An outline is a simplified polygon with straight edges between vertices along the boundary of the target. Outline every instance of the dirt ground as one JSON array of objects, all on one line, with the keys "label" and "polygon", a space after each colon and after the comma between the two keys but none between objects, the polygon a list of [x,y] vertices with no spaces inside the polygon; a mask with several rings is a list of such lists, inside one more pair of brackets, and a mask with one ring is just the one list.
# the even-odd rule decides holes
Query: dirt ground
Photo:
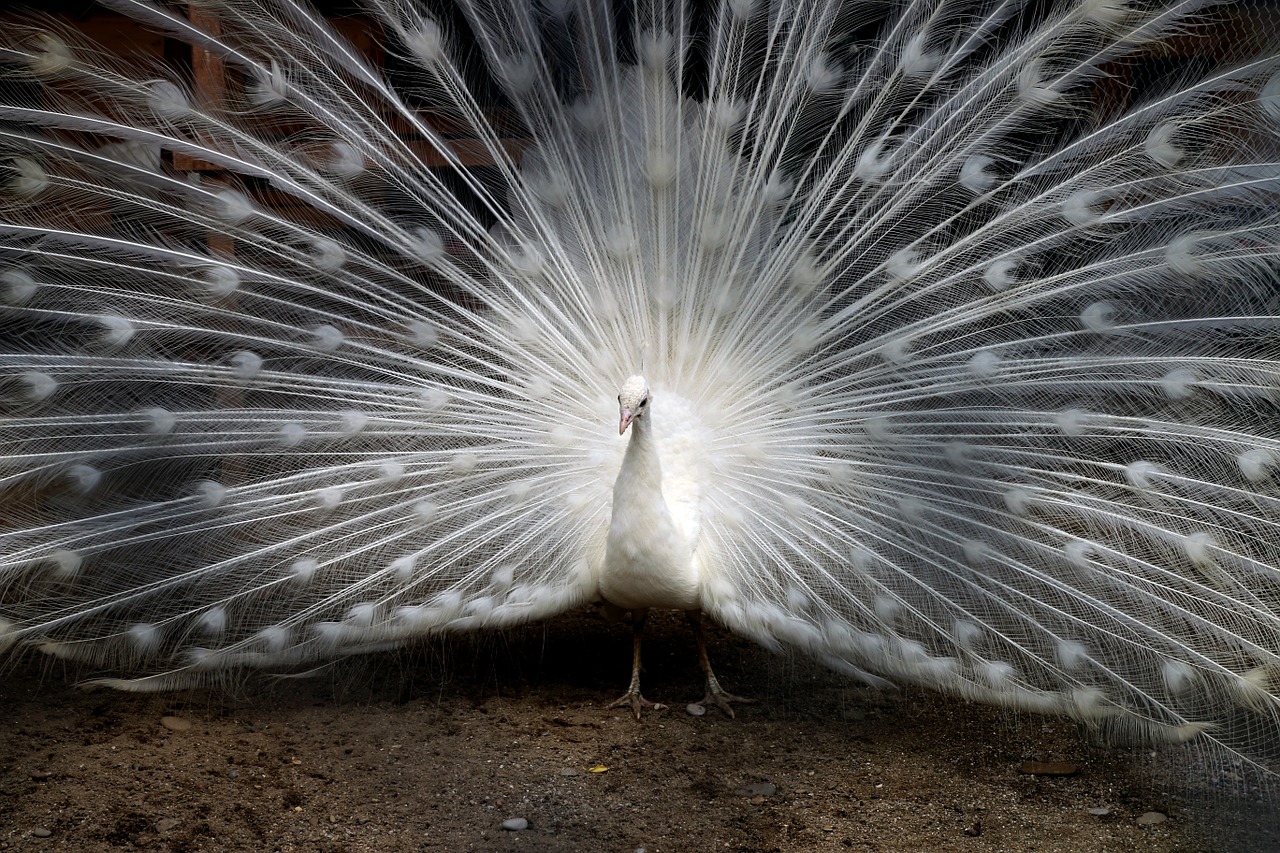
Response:
[{"label": "dirt ground", "polygon": [[[623,689],[629,660],[629,631],[589,610],[505,634],[449,640],[347,662],[309,680],[246,681],[237,688],[142,695],[75,689],[74,674],[32,661],[7,670],[0,682],[0,850],[320,851],[641,851],[1243,851],[1280,849],[1277,812],[1250,798],[1248,781],[1236,771],[1225,781],[1235,794],[1178,791],[1187,778],[1221,783],[1178,752],[1157,756],[1091,746],[1074,724],[992,710],[915,691],[881,692],[863,689],[800,660],[779,657],[716,631],[712,656],[728,689],[760,699],[730,721],[714,710],[692,717],[685,705],[702,694],[689,636],[679,619],[655,615],[646,647],[646,696],[673,706],[637,722],[626,712],[605,708]],[[1066,776],[1028,775],[1027,761],[1054,762]],[[523,831],[501,828],[514,817],[529,822]]]}]

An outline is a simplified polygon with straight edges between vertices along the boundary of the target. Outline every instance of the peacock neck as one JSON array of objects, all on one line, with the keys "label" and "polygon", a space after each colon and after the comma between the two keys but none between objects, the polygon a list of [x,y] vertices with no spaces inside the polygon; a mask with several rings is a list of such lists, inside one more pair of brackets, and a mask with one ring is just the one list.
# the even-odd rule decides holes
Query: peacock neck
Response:
[{"label": "peacock neck", "polygon": [[624,458],[623,466],[626,471],[628,481],[634,487],[643,486],[654,490],[661,498],[662,473],[655,439],[652,432],[650,418],[646,416],[634,418],[631,424],[631,435]]}]

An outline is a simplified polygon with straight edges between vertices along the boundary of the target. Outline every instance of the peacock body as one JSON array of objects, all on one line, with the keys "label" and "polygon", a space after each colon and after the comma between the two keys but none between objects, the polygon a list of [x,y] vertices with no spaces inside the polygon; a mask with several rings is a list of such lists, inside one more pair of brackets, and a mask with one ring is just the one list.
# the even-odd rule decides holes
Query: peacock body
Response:
[{"label": "peacock body", "polygon": [[197,8],[118,0],[115,5],[225,66],[224,99],[209,103],[168,67],[125,66],[60,31],[15,28],[5,33],[0,221],[0,646],[80,660],[114,687],[166,690],[249,667],[286,672],[439,632],[499,627],[550,616],[599,597],[622,610],[697,609],[771,648],[795,647],[868,684],[910,682],[1005,706],[1070,715],[1119,738],[1209,741],[1267,768],[1280,756],[1280,316],[1280,143],[1280,43],[1260,4],[1119,2],[636,2],[474,0],[432,11],[407,1],[370,3],[393,54],[394,85],[305,6],[221,0]]}]

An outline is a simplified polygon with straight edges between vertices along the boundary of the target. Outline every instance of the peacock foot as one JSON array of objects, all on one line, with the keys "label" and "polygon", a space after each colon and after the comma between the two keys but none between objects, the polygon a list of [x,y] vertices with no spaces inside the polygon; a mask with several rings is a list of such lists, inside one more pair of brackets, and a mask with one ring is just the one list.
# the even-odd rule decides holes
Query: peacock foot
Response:
[{"label": "peacock foot", "polygon": [[706,694],[699,704],[704,705],[714,705],[724,712],[731,719],[736,716],[730,704],[756,704],[757,700],[739,696],[729,693],[722,688],[715,676],[709,676],[707,683],[707,690]]},{"label": "peacock foot", "polygon": [[610,709],[624,707],[631,707],[637,720],[641,718],[642,711],[646,709],[654,711],[666,710],[668,706],[645,699],[640,693],[638,689],[631,689],[617,700],[606,707]]}]

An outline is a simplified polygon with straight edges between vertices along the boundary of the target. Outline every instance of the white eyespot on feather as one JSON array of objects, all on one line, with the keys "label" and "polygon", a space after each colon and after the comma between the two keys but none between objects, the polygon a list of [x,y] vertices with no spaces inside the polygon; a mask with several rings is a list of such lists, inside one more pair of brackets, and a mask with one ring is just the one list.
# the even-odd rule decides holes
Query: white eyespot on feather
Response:
[{"label": "white eyespot on feather", "polygon": [[153,652],[159,648],[162,636],[160,628],[152,623],[135,623],[128,628],[127,633],[130,643],[136,651],[146,654]]},{"label": "white eyespot on feather", "polygon": [[313,558],[301,558],[290,564],[287,570],[290,579],[296,583],[304,586],[312,583],[319,569],[319,562]]},{"label": "white eyespot on feather", "polygon": [[1180,236],[1170,241],[1165,249],[1165,261],[1173,269],[1180,274],[1192,278],[1200,278],[1206,270],[1204,262],[1197,255],[1202,233],[1188,233]]},{"label": "white eyespot on feather", "polygon": [[884,360],[897,367],[904,367],[912,361],[911,348],[912,343],[909,338],[905,336],[896,337],[880,347],[880,353]]},{"label": "white eyespot on feather", "polygon": [[1005,661],[986,661],[979,668],[979,675],[992,689],[1009,689],[1015,687],[1013,683],[1016,673],[1014,667]]},{"label": "white eyespot on feather", "polygon": [[1055,652],[1058,663],[1063,669],[1072,670],[1084,667],[1090,661],[1090,656],[1085,645],[1077,641],[1069,640],[1064,640],[1057,643]]},{"label": "white eyespot on feather", "polygon": [[65,582],[75,579],[78,575],[83,565],[83,557],[75,551],[66,549],[59,549],[52,552],[49,557],[52,567],[51,575],[57,580]]},{"label": "white eyespot on feather", "polygon": [[98,469],[85,463],[76,463],[66,468],[65,475],[72,489],[82,496],[90,493],[99,485],[102,475]]},{"label": "white eyespot on feather", "polygon": [[410,321],[406,324],[408,340],[415,346],[424,349],[429,349],[439,342],[440,336],[434,324],[425,320],[416,319]]},{"label": "white eyespot on feather", "polygon": [[[676,157],[667,147],[651,144],[645,152],[645,177],[654,190],[663,191],[675,183],[677,170]],[[568,190],[564,194],[564,200],[568,201]]]},{"label": "white eyespot on feather", "polygon": [[518,100],[532,92],[541,78],[539,65],[533,57],[526,53],[519,53],[503,57],[495,57],[491,62],[491,67],[512,97]]},{"label": "white eyespot on feather", "polygon": [[384,460],[377,465],[377,484],[384,486],[393,486],[399,483],[405,473],[405,467],[403,463],[398,460]]},{"label": "white eyespot on feather", "polygon": [[1119,26],[1127,21],[1132,12],[1129,6],[1129,0],[1081,0],[1077,11],[1084,19],[1108,28]]},{"label": "white eyespot on feather", "polygon": [[1274,707],[1275,699],[1270,690],[1272,678],[1269,666],[1261,666],[1237,675],[1231,678],[1229,685],[1236,696],[1238,702],[1243,706],[1260,711]]},{"label": "white eyespot on feather", "polygon": [[1081,323],[1088,330],[1095,333],[1105,333],[1115,330],[1115,308],[1111,303],[1104,301],[1097,301],[1087,306],[1081,313]]},{"label": "white eyespot on feather", "polygon": [[296,447],[303,442],[307,435],[307,430],[303,425],[292,422],[281,424],[276,433],[276,439],[280,447],[285,448],[292,448]]},{"label": "white eyespot on feather", "polygon": [[127,318],[114,314],[97,316],[96,321],[100,328],[99,341],[103,346],[111,349],[122,347],[131,341],[137,331],[134,323]]},{"label": "white eyespot on feather", "polygon": [[1085,435],[1088,424],[1091,417],[1090,413],[1078,408],[1070,408],[1054,414],[1054,420],[1058,429],[1063,435],[1071,437],[1079,437]]},{"label": "white eyespot on feather", "polygon": [[898,70],[904,77],[913,78],[925,77],[933,73],[940,63],[939,54],[927,50],[927,32],[921,32],[909,39],[905,44],[900,54],[898,66]]},{"label": "white eyespot on feather", "polygon": [[1191,666],[1181,661],[1173,660],[1167,660],[1162,664],[1161,673],[1166,689],[1172,694],[1181,694],[1194,686],[1198,679],[1197,671]]},{"label": "white eyespot on feather", "polygon": [[352,437],[365,430],[369,422],[369,417],[366,413],[355,410],[347,410],[340,413],[338,424],[339,432],[345,437]]},{"label": "white eyespot on feather", "polygon": [[214,509],[221,505],[225,500],[228,490],[226,486],[221,483],[210,480],[203,480],[195,483],[193,491],[199,505],[204,509]]},{"label": "white eyespot on feather", "polygon": [[37,34],[30,42],[27,64],[30,71],[38,77],[53,78],[63,74],[76,63],[75,55],[67,42],[50,32],[45,31]]},{"label": "white eyespot on feather", "polygon": [[1217,543],[1211,534],[1205,531],[1198,531],[1185,536],[1182,541],[1182,545],[1184,552],[1191,563],[1202,569],[1215,568],[1217,563],[1212,553],[1217,547]]},{"label": "white eyespot on feather", "polygon": [[309,345],[317,351],[325,353],[334,353],[344,342],[345,336],[341,330],[329,324],[319,324],[309,329]]},{"label": "white eyespot on feather", "polygon": [[438,23],[429,19],[421,18],[416,21],[417,26],[412,29],[400,29],[397,34],[410,54],[424,67],[430,68],[448,61],[447,43],[444,34]]},{"label": "white eyespot on feather", "polygon": [[166,409],[158,407],[151,407],[140,410],[138,414],[144,421],[143,430],[146,434],[156,438],[162,438],[170,435],[175,431],[178,419],[175,414]]},{"label": "white eyespot on feather", "polygon": [[449,462],[449,469],[452,474],[462,476],[472,473],[479,464],[479,458],[475,453],[463,452],[454,455]]},{"label": "white eyespot on feather", "polygon": [[1001,373],[1001,358],[993,349],[988,348],[977,352],[968,360],[968,367],[971,374],[979,380],[990,380],[996,378]]},{"label": "white eyespot on feather", "polygon": [[959,178],[961,185],[974,194],[979,196],[985,193],[995,186],[998,177],[987,170],[995,163],[994,159],[985,155],[971,155],[965,160],[960,169]]},{"label": "white eyespot on feather", "polygon": [[347,251],[339,242],[323,237],[315,237],[311,242],[309,257],[312,264],[319,270],[325,272],[334,272],[340,269],[345,265],[347,258]]},{"label": "white eyespot on feather", "polygon": [[14,157],[9,160],[9,168],[12,176],[8,188],[16,195],[25,198],[33,198],[43,192],[49,184],[49,178],[47,172],[34,160],[23,157]]},{"label": "white eyespot on feather", "polygon": [[649,71],[665,71],[673,59],[675,43],[672,33],[665,32],[647,32],[640,35],[638,52],[641,64]]},{"label": "white eyespot on feather", "polygon": [[246,96],[253,105],[260,108],[279,105],[287,100],[290,87],[288,76],[278,60],[271,59],[269,66],[255,69],[251,80],[246,86]]},{"label": "white eyespot on feather", "polygon": [[148,94],[148,105],[151,111],[158,117],[167,121],[177,121],[186,117],[191,109],[190,99],[185,91],[176,84],[168,80],[157,80],[150,84]]},{"label": "white eyespot on feather", "polygon": [[1160,387],[1167,398],[1171,400],[1180,400],[1187,399],[1195,393],[1195,387],[1198,380],[1194,372],[1186,368],[1177,368],[1165,374],[1159,381]]},{"label": "white eyespot on feather", "polygon": [[412,512],[416,521],[418,524],[427,525],[433,523],[438,517],[441,506],[437,503],[428,499],[423,499],[414,503],[412,507]]},{"label": "white eyespot on feather", "polygon": [[323,511],[331,511],[340,506],[345,496],[345,492],[341,487],[335,486],[330,486],[316,490],[312,497],[314,503],[317,508]]},{"label": "white eyespot on feather", "polygon": [[1081,572],[1091,572],[1095,567],[1092,559],[1095,551],[1093,544],[1084,540],[1077,540],[1068,541],[1063,547],[1063,556],[1071,567]]},{"label": "white eyespot on feather", "polygon": [[289,647],[292,637],[292,632],[289,627],[282,625],[277,625],[262,629],[254,635],[255,640],[267,651],[271,653],[281,653]]},{"label": "white eyespot on feather", "polygon": [[595,134],[603,128],[606,118],[602,105],[597,97],[583,96],[574,102],[571,108],[571,113],[575,123],[583,131],[590,134]]},{"label": "white eyespot on feather", "polygon": [[983,280],[991,290],[998,293],[1006,290],[1011,286],[1017,283],[1015,276],[1019,262],[1016,258],[1001,258],[994,261],[985,268],[983,275]]},{"label": "white eyespot on feather", "polygon": [[1276,462],[1276,457],[1269,451],[1261,449],[1254,449],[1239,453],[1235,459],[1242,475],[1247,480],[1254,483],[1261,482],[1269,478]]},{"label": "white eyespot on feather", "polygon": [[1010,513],[1019,516],[1024,516],[1028,515],[1033,499],[1031,493],[1022,488],[1014,487],[1005,491],[1003,495],[1003,502]]},{"label": "white eyespot on feather", "polygon": [[1045,82],[1043,72],[1043,63],[1039,60],[1028,60],[1020,67],[1017,78],[1017,87],[1019,97],[1028,104],[1041,107],[1056,104],[1061,100],[1063,94],[1053,88],[1052,84]]},{"label": "white eyespot on feather", "polygon": [[794,189],[794,183],[778,170],[774,170],[765,181],[761,188],[761,199],[764,204],[772,206],[782,203],[790,198]]},{"label": "white eyespot on feather", "polygon": [[427,266],[434,266],[445,257],[445,248],[442,236],[435,230],[420,226],[410,230],[406,247],[408,254]]},{"label": "white eyespot on feather", "polygon": [[711,123],[721,133],[728,133],[736,128],[746,115],[746,104],[740,99],[731,100],[722,98],[715,101],[711,109]]},{"label": "white eyespot on feather", "polygon": [[628,226],[621,223],[616,223],[605,228],[604,245],[606,253],[616,260],[624,260],[634,255],[638,245],[635,231]]},{"label": "white eyespot on feather", "polygon": [[981,566],[989,560],[991,556],[990,546],[980,540],[968,539],[960,543],[964,562],[970,566],[976,568]]},{"label": "white eyespot on feather", "polygon": [[870,144],[858,157],[853,172],[854,176],[866,182],[873,183],[881,180],[891,171],[893,160],[893,151],[885,152],[888,145],[887,140],[881,139]]},{"label": "white eyespot on feather", "polygon": [[217,636],[224,633],[228,624],[228,613],[224,607],[213,607],[201,614],[196,621],[197,626],[201,633],[207,636]]},{"label": "white eyespot on feather", "polygon": [[1146,490],[1153,488],[1155,479],[1163,473],[1159,465],[1147,460],[1136,460],[1125,466],[1124,472],[1126,480],[1135,488]]},{"label": "white eyespot on feather", "polygon": [[493,588],[500,591],[509,589],[514,581],[515,571],[514,566],[508,565],[498,566],[492,573],[490,582]]},{"label": "white eyespot on feather", "polygon": [[1155,126],[1150,130],[1143,144],[1144,153],[1158,164],[1168,169],[1176,169],[1186,153],[1178,146],[1173,143],[1173,137],[1179,128],[1173,122],[1166,122]]},{"label": "white eyespot on feather", "polygon": [[24,305],[32,300],[40,288],[40,284],[27,272],[21,269],[8,269],[0,274],[0,303],[15,307]]},{"label": "white eyespot on feather", "polygon": [[920,260],[920,252],[916,249],[908,247],[898,250],[889,257],[885,263],[885,271],[889,281],[896,284],[904,283],[916,278],[928,265]]},{"label": "white eyespot on feather", "polygon": [[223,265],[214,265],[201,270],[198,277],[199,289],[203,294],[216,299],[226,298],[237,292],[241,286],[242,279],[240,274],[236,269]]},{"label": "white eyespot on feather", "polygon": [[376,604],[369,602],[363,602],[354,605],[347,610],[343,621],[354,627],[366,628],[371,626],[375,620],[377,609]]},{"label": "white eyespot on feather", "polygon": [[983,629],[975,623],[967,620],[956,620],[953,626],[952,635],[958,645],[964,649],[971,650],[982,642],[984,634]]},{"label": "white eyespot on feather", "polygon": [[58,387],[58,381],[48,374],[38,371],[27,371],[19,375],[23,386],[22,396],[29,402],[36,403],[43,402],[54,394]]},{"label": "white eyespot on feather", "polygon": [[1271,76],[1259,91],[1258,100],[1263,110],[1267,112],[1273,120],[1280,121],[1280,71]]},{"label": "white eyespot on feather", "polygon": [[416,566],[416,562],[414,556],[410,555],[405,555],[392,560],[388,565],[388,569],[393,577],[399,582],[402,583],[409,581],[413,576]]},{"label": "white eyespot on feather", "polygon": [[214,202],[210,213],[230,225],[239,225],[254,215],[255,209],[249,197],[240,191],[232,189],[223,189],[212,194]]},{"label": "white eyespot on feather", "polygon": [[1097,223],[1103,218],[1103,214],[1099,212],[1098,207],[1101,197],[1099,193],[1089,190],[1077,190],[1067,197],[1062,203],[1061,209],[1063,217],[1073,225],[1081,227],[1091,226]]},{"label": "white eyespot on feather", "polygon": [[351,178],[362,173],[365,168],[365,156],[355,146],[343,141],[330,143],[328,155],[323,165],[324,170],[339,178]]},{"label": "white eyespot on feather", "polygon": [[826,52],[816,55],[805,70],[804,75],[804,82],[813,94],[826,94],[839,87],[844,71],[837,63],[833,63],[830,56]]},{"label": "white eyespot on feather", "polygon": [[433,387],[421,389],[417,394],[419,405],[425,411],[433,413],[443,411],[448,405],[452,399],[449,393],[442,389]]},{"label": "white eyespot on feather", "polygon": [[264,362],[261,356],[251,351],[241,351],[234,354],[229,360],[231,365],[234,378],[244,381],[252,381],[258,377],[262,369]]}]

